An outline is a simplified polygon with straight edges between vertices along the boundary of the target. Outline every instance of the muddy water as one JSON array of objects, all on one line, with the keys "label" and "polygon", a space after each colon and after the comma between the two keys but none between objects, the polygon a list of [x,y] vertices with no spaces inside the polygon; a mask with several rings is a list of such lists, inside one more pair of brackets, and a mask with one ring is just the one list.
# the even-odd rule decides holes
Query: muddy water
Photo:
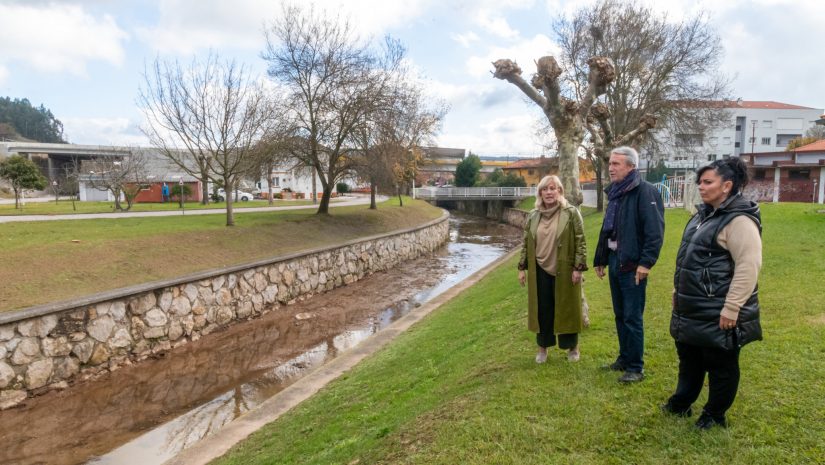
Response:
[{"label": "muddy water", "polygon": [[451,221],[450,243],[432,255],[371,276],[345,287],[287,306],[281,306],[259,319],[239,324],[169,352],[165,356],[107,374],[96,380],[79,383],[64,391],[54,392],[29,400],[24,406],[0,413],[0,463],[41,464],[159,464],[261,403],[307,373],[385,327],[415,307],[434,297],[518,245],[521,234],[515,228],[455,213]]}]

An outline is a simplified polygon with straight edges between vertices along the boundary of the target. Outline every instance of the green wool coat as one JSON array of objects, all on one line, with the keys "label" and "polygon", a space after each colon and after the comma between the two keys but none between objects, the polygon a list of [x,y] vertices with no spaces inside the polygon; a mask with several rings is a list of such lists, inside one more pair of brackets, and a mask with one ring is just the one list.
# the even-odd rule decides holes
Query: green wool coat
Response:
[{"label": "green wool coat", "polygon": [[[581,284],[572,284],[572,273],[574,269],[581,271],[586,270],[586,245],[581,214],[575,206],[561,208],[557,231],[557,272],[555,282],[555,306],[554,329],[555,334],[572,334],[582,332],[582,295]],[[524,228],[523,244],[519,265],[519,270],[527,270],[528,298],[528,330],[539,333],[537,288],[536,279],[537,265],[535,256],[536,234],[541,215],[536,209],[530,211]]]}]

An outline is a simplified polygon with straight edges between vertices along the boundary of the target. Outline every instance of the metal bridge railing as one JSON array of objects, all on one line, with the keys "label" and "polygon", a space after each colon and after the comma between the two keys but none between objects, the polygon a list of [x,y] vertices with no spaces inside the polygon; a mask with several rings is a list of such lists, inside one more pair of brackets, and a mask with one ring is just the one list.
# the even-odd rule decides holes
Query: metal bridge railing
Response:
[{"label": "metal bridge railing", "polygon": [[413,198],[424,199],[444,200],[453,199],[494,199],[498,198],[505,199],[519,199],[527,197],[534,196],[536,191],[535,187],[451,187],[447,188],[441,187],[424,187],[413,189]]}]

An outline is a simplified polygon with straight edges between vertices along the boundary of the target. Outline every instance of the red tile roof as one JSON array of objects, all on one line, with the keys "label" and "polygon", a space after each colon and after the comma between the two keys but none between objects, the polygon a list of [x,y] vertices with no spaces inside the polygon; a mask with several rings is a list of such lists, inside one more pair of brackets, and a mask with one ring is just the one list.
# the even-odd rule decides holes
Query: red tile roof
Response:
[{"label": "red tile roof", "polygon": [[553,166],[558,164],[558,160],[556,157],[550,158],[545,157],[541,157],[537,158],[522,159],[505,166],[501,168],[504,169],[534,168]]},{"label": "red tile roof", "polygon": [[755,101],[735,100],[713,101],[700,101],[694,100],[692,101],[683,101],[683,105],[690,107],[706,107],[710,106],[714,107],[733,108],[758,109],[791,110],[795,109],[812,110],[816,108],[807,107],[784,103],[771,101]]},{"label": "red tile roof", "polygon": [[796,152],[825,152],[825,140],[820,140],[797,148],[792,151]]}]

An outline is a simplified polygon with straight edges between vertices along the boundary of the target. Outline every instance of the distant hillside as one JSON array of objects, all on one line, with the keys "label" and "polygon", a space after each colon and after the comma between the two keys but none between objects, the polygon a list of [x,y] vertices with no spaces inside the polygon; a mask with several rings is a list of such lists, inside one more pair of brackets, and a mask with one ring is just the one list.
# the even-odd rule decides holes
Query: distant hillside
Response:
[{"label": "distant hillside", "polygon": [[64,143],[63,125],[61,121],[56,118],[49,109],[45,108],[42,104],[38,107],[34,107],[28,99],[12,99],[8,97],[0,97],[0,140],[31,141],[50,143]]}]

